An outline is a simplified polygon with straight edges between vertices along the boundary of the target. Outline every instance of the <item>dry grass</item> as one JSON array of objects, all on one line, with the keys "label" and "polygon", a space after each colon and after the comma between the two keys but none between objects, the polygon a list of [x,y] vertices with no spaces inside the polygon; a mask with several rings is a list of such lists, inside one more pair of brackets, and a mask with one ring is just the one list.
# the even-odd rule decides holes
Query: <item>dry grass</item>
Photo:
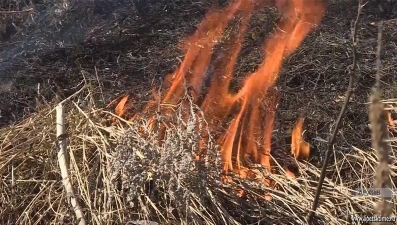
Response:
[{"label": "dry grass", "polygon": [[[176,128],[170,128],[162,146],[155,145],[157,132],[144,133],[145,119],[134,123],[124,122],[120,125],[109,125],[102,115],[111,113],[101,109],[89,108],[83,109],[76,103],[77,99],[88,98],[92,93],[87,88],[64,103],[67,108],[67,130],[69,142],[69,151],[71,179],[89,224],[124,224],[130,221],[156,221],[162,224],[247,224],[255,223],[266,224],[305,224],[304,219],[312,202],[320,170],[309,163],[299,162],[301,175],[295,182],[282,175],[270,175],[277,183],[277,190],[270,190],[252,181],[235,178],[235,182],[227,185],[220,183],[217,157],[218,147],[210,140],[207,146],[211,153],[203,165],[192,161],[192,153],[197,150],[199,137],[193,128],[206,121],[201,120],[194,105],[187,124],[182,123],[177,109],[175,114]],[[0,155],[1,188],[0,211],[1,224],[70,224],[75,222],[73,213],[66,200],[56,156],[55,142],[55,115],[53,105],[49,105],[17,125],[0,129],[1,142]],[[364,196],[355,196],[353,189],[371,187],[378,158],[373,150],[354,148],[347,154],[338,155],[336,163],[329,167],[329,173],[320,202],[316,224],[344,224],[349,223],[351,215],[372,215],[376,197]],[[247,190],[247,195],[242,198],[237,197],[235,190],[242,187]],[[265,202],[262,196],[269,191],[274,199],[270,202]],[[391,161],[396,162],[396,147],[392,145]],[[396,163],[391,165],[391,176],[395,177]]]},{"label": "dry grass", "polygon": [[[330,1],[326,16],[320,28],[309,36],[296,53],[286,62],[277,85],[283,91],[274,140],[282,140],[297,114],[306,114],[308,140],[315,147],[310,162],[298,162],[301,175],[295,182],[282,175],[271,175],[277,183],[277,189],[270,190],[252,181],[235,178],[233,183],[226,185],[220,183],[218,148],[211,140],[206,144],[210,154],[204,164],[198,164],[192,160],[192,155],[198,148],[199,137],[193,128],[204,124],[198,108],[191,104],[189,120],[183,123],[180,117],[181,109],[177,109],[173,117],[175,127],[169,129],[163,146],[153,144],[159,134],[155,132],[147,132],[147,120],[143,119],[134,123],[124,122],[112,125],[106,118],[111,113],[98,107],[125,90],[140,94],[150,91],[156,85],[152,81],[174,69],[182,55],[176,48],[177,41],[191,33],[203,16],[210,2],[202,0],[163,1],[152,2],[143,17],[137,17],[135,11],[122,5],[113,12],[121,17],[106,16],[86,15],[95,6],[77,6],[63,17],[70,24],[80,26],[77,21],[82,15],[91,18],[87,31],[93,39],[82,44],[48,51],[42,48],[40,54],[30,53],[19,61],[7,61],[12,67],[4,66],[5,72],[15,84],[0,97],[2,117],[0,123],[4,127],[0,129],[0,224],[76,224],[74,213],[68,204],[61,177],[57,159],[54,103],[50,102],[56,88],[66,97],[72,95],[63,103],[67,110],[67,127],[71,180],[89,224],[137,224],[144,221],[155,221],[160,224],[306,224],[305,219],[312,204],[320,173],[319,166],[323,160],[325,146],[336,115],[340,108],[340,97],[345,91],[348,77],[345,72],[351,61],[351,21],[355,16],[356,2],[348,1],[341,3]],[[351,224],[351,216],[371,216],[375,205],[380,199],[373,196],[358,196],[354,194],[355,188],[372,188],[378,159],[374,150],[370,148],[370,131],[367,118],[369,89],[373,84],[375,71],[374,62],[375,57],[376,29],[371,23],[388,14],[378,12],[376,1],[370,1],[363,15],[363,24],[359,34],[359,79],[334,148],[332,164],[328,168],[315,224]],[[275,9],[267,9],[255,15],[236,69],[239,80],[261,61],[260,45],[274,26]],[[395,66],[396,48],[394,38],[397,30],[390,19],[389,25],[385,24],[382,81],[385,88],[385,104],[397,106],[395,91],[396,71]],[[390,170],[394,188],[396,183],[396,139],[391,137]],[[56,29],[43,26],[35,31],[38,37],[57,34]],[[88,85],[75,94],[83,75],[86,83],[100,80],[102,84]],[[241,199],[235,194],[240,187],[248,191]],[[264,201],[263,194],[269,192],[274,196],[271,202]],[[20,41],[15,36],[12,44],[21,48],[24,38]],[[8,126],[10,121],[24,119],[16,125]],[[397,129],[389,127],[390,133],[396,135]],[[41,84],[41,92],[35,89],[37,84]],[[113,24],[120,24],[119,28],[113,30]],[[288,143],[280,147],[287,151]],[[103,89],[103,93],[94,93],[98,89]],[[123,14],[128,17],[120,23]],[[14,51],[4,51],[6,56]],[[397,214],[394,206],[393,215]]]}]

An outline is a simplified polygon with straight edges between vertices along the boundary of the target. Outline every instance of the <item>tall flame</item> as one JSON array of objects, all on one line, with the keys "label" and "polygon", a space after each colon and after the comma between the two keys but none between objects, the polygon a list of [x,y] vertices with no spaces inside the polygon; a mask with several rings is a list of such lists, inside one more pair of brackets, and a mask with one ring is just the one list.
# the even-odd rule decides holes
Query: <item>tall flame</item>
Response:
[{"label": "tall flame", "polygon": [[[275,113],[279,97],[274,85],[278,77],[283,60],[294,52],[312,29],[321,22],[324,12],[324,4],[319,0],[276,0],[276,6],[283,15],[275,31],[264,44],[263,51],[266,57],[256,71],[247,76],[239,92],[233,94],[228,90],[234,74],[234,69],[251,16],[255,8],[252,0],[236,0],[223,9],[209,12],[193,35],[185,40],[185,59],[174,73],[167,75],[166,79],[171,85],[162,97],[160,105],[177,105],[185,93],[185,86],[189,87],[196,96],[204,96],[201,102],[199,97],[193,98],[194,102],[200,105],[209,123],[209,128],[214,131],[224,128],[226,129],[218,140],[221,147],[221,153],[225,172],[231,170],[241,174],[243,170],[242,161],[249,158],[255,162],[261,164],[270,170],[271,161],[270,157],[272,134],[275,118]],[[203,87],[210,65],[214,47],[219,43],[230,21],[238,15],[240,19],[236,34],[229,39],[218,57],[219,61],[215,65],[208,89],[203,93]],[[307,143],[302,144],[301,139],[302,125],[303,121],[299,121],[293,135],[293,147],[292,151],[296,157],[300,155],[308,155],[309,148]],[[128,97],[124,96],[116,108],[119,115],[125,115],[125,107]],[[146,107],[144,112],[154,112],[159,105],[154,99]],[[170,108],[162,107],[162,113],[171,114]],[[232,160],[233,154],[236,159],[235,164]],[[234,119],[228,124],[230,116]],[[131,120],[137,119],[136,114]],[[266,6],[261,3],[260,7]]]}]

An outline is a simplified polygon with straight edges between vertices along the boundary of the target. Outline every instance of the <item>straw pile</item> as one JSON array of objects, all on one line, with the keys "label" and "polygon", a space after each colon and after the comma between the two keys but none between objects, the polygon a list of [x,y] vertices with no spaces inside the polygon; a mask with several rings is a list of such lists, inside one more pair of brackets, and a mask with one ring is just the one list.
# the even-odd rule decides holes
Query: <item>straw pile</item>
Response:
[{"label": "straw pile", "polygon": [[[198,143],[196,135],[188,124],[186,128],[170,129],[164,146],[160,147],[153,144],[157,133],[151,133],[144,138],[138,130],[140,124],[132,124],[124,123],[124,127],[106,124],[100,115],[100,110],[89,109],[84,110],[72,100],[65,104],[67,108],[67,126],[71,180],[90,224],[124,224],[129,221],[150,220],[165,223],[178,224],[182,222],[197,224],[246,224],[258,222],[262,224],[274,223],[279,224],[302,224],[312,201],[319,175],[319,169],[309,163],[299,163],[301,175],[296,181],[291,181],[280,175],[272,175],[279,185],[277,190],[266,189],[255,182],[235,178],[238,182],[227,185],[219,183],[219,168],[213,166],[215,162],[209,160],[205,165],[197,165],[192,160],[192,153]],[[1,130],[1,169],[3,181],[1,185],[1,224],[32,224],[50,221],[54,224],[74,224],[74,215],[66,200],[56,156],[55,137],[55,113],[48,108],[18,124]],[[372,215],[375,197],[356,196],[352,190],[357,187],[366,188],[371,186],[377,161],[375,153],[352,147],[350,153],[338,155],[339,160],[329,168],[330,178],[326,180],[316,224],[344,224],[349,221],[351,215]],[[238,187],[248,190],[247,196],[240,198],[233,194]],[[263,193],[271,192],[275,200],[271,202],[264,201]],[[211,150],[217,152],[216,146],[208,143]],[[200,123],[192,116],[189,123]],[[390,170],[396,171],[395,163]],[[390,158],[395,162],[395,154]]]}]

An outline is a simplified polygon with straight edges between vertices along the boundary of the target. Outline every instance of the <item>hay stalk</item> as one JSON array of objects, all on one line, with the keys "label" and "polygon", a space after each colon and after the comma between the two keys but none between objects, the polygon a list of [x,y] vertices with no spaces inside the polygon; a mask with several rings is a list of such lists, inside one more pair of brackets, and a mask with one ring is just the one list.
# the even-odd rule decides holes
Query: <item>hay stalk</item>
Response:
[{"label": "hay stalk", "polygon": [[78,225],[84,225],[86,224],[83,213],[75,195],[72,186],[68,172],[67,159],[66,161],[67,148],[66,135],[64,122],[65,120],[65,112],[64,108],[62,104],[58,104],[56,107],[56,129],[57,137],[58,159],[59,165],[61,172],[62,180],[66,191],[67,197],[75,213],[76,217],[79,222]]},{"label": "hay stalk", "polygon": [[[370,116],[369,114],[372,132],[372,146],[377,152],[379,162],[376,169],[375,184],[375,188],[390,189],[392,188],[392,184],[390,179],[389,158],[390,147],[386,141],[388,138],[388,133],[386,121],[387,121],[387,113],[384,109],[383,103],[381,101],[380,78],[380,66],[381,62],[380,58],[381,52],[382,30],[382,22],[379,23],[378,44],[377,50],[376,73],[376,81],[375,86],[371,95]],[[393,210],[393,204],[391,201],[391,196],[382,196],[383,198],[376,204],[375,209],[375,214],[378,216],[387,217],[391,215]],[[383,224],[387,224],[387,222],[376,222],[372,224],[378,225]]]}]

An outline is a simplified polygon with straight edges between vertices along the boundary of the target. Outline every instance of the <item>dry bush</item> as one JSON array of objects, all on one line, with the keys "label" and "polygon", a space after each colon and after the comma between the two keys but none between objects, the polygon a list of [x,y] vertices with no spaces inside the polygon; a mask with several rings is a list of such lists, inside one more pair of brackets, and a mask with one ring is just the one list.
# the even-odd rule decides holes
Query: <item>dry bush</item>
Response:
[{"label": "dry bush", "polygon": [[[189,118],[185,123],[181,118],[182,110],[178,109],[175,116],[176,123],[174,127],[166,130],[166,138],[159,147],[158,143],[158,132],[153,132],[146,120],[135,121],[129,128],[113,153],[112,168],[112,184],[118,184],[125,203],[131,210],[139,212],[138,217],[130,215],[131,219],[153,219],[154,215],[162,220],[167,220],[179,218],[188,221],[203,219],[212,223],[216,223],[207,208],[210,195],[208,188],[215,185],[214,181],[219,180],[220,163],[216,163],[219,156],[208,154],[204,162],[194,162],[193,157],[200,147],[199,142],[201,138],[196,128],[203,129],[205,121],[193,112],[199,110],[192,105]],[[212,153],[218,153],[219,151],[211,139],[204,146]]]}]

